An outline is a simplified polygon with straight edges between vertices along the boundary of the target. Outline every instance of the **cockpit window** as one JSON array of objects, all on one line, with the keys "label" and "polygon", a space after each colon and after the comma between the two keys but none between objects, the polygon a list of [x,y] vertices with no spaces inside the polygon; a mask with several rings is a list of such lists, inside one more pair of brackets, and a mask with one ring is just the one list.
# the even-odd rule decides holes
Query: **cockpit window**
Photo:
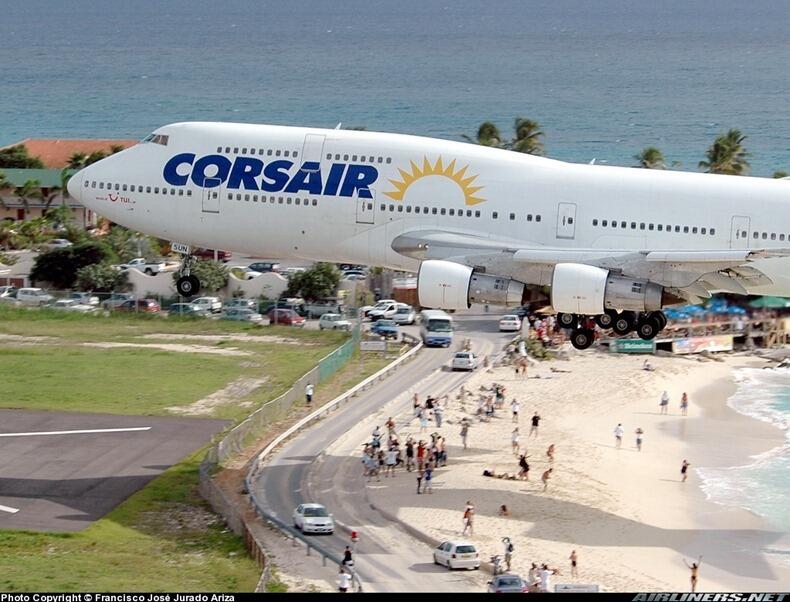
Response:
[{"label": "cockpit window", "polygon": [[169,135],[155,134],[151,134],[141,141],[143,142],[151,142],[165,146],[167,146],[169,139]]}]

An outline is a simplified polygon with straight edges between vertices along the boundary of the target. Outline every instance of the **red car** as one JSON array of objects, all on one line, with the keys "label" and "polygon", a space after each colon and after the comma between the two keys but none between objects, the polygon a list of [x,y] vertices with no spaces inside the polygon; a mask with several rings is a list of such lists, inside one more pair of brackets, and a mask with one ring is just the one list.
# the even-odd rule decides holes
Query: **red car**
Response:
[{"label": "red car", "polygon": [[114,311],[124,312],[159,313],[161,309],[160,305],[153,299],[138,299],[136,300],[132,299],[124,302],[116,307]]},{"label": "red car", "polygon": [[267,314],[271,325],[278,324],[294,326],[300,327],[304,327],[306,320],[292,309],[279,309],[271,308]]},{"label": "red car", "polygon": [[[215,255],[215,251],[210,249],[200,249],[194,251],[193,255],[202,259],[214,260]],[[218,261],[226,263],[232,258],[232,254],[230,251],[218,250],[216,252]]]}]

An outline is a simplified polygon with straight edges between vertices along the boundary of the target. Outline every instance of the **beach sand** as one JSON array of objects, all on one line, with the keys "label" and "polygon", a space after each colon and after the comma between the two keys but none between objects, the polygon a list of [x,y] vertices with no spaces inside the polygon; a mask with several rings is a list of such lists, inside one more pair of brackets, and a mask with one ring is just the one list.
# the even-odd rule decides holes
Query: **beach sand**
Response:
[{"label": "beach sand", "polygon": [[[449,465],[436,471],[433,495],[416,495],[414,475],[403,472],[367,490],[371,502],[437,540],[459,539],[465,502],[471,499],[476,507],[473,541],[479,545],[483,559],[503,553],[501,537],[509,536],[516,545],[512,570],[525,576],[532,561],[561,569],[553,583],[597,583],[606,591],[689,591],[689,572],[682,562],[703,555],[698,591],[778,591],[790,587],[790,568],[784,560],[790,547],[785,534],[773,532],[762,519],[745,510],[721,506],[705,499],[695,468],[749,464],[749,457],[783,444],[783,433],[770,425],[738,414],[725,403],[735,388],[732,373],[734,367],[768,365],[750,356],[727,356],[722,362],[674,357],[651,357],[655,372],[641,370],[644,357],[590,351],[571,354],[572,360],[531,364],[528,379],[516,379],[509,366],[476,373],[465,386],[469,392],[497,381],[507,387],[505,406],[487,423],[473,417],[466,452],[461,448],[459,420],[474,413],[478,406],[470,395],[464,410],[452,394],[441,432],[448,441]],[[511,451],[510,399],[520,400],[520,444],[529,450],[530,482],[482,477],[483,469],[516,474],[517,458]],[[552,442],[556,447],[553,475],[545,494],[539,477],[550,465],[545,450]],[[402,442],[407,435],[427,439],[414,420],[401,431]],[[537,437],[528,437],[531,416],[536,409],[542,418]],[[575,548],[579,557],[579,578],[571,579],[569,556]],[[659,398],[665,388],[670,396],[669,415],[659,415]],[[683,390],[690,394],[689,416],[681,416],[679,405]],[[615,447],[614,427],[621,422],[625,431],[621,450]],[[688,482],[681,483],[680,466],[685,458],[692,464]],[[645,431],[642,452],[636,451],[634,431],[639,426]],[[502,503],[512,512],[508,518],[496,515]]]}]

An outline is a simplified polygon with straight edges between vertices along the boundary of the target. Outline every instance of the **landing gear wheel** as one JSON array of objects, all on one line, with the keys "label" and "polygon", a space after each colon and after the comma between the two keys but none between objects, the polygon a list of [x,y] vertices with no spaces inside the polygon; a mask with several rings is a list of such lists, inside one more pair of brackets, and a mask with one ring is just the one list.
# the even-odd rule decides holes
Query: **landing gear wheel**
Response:
[{"label": "landing gear wheel", "polygon": [[577,315],[570,313],[558,313],[557,318],[558,322],[562,328],[572,328],[576,325],[577,319]]},{"label": "landing gear wheel", "polygon": [[574,347],[579,350],[584,350],[589,348],[594,343],[594,331],[589,329],[583,329],[574,329],[571,334],[571,342]]},{"label": "landing gear wheel", "polygon": [[200,289],[200,281],[196,276],[190,275],[188,276],[182,276],[177,280],[176,287],[179,294],[184,297],[189,297],[197,294]]},{"label": "landing gear wheel", "polygon": [[644,340],[653,340],[661,330],[661,322],[660,318],[654,315],[646,315],[641,318],[637,324],[636,331],[639,337]]},{"label": "landing gear wheel", "polygon": [[615,318],[612,324],[613,331],[619,336],[623,336],[634,330],[635,318],[632,312],[620,312]]},{"label": "landing gear wheel", "polygon": [[659,320],[660,324],[660,329],[658,330],[663,330],[663,328],[665,328],[667,324],[667,319],[663,311],[657,311],[650,314],[655,317]]},{"label": "landing gear wheel", "polygon": [[607,309],[605,313],[597,315],[595,318],[596,323],[601,329],[606,330],[612,328],[615,321],[617,317],[617,313],[613,310]]}]

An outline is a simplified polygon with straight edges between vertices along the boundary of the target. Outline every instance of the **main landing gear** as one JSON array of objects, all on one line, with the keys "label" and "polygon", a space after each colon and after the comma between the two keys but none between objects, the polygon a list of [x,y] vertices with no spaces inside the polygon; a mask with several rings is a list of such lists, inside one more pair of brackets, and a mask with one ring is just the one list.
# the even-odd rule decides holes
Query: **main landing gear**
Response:
[{"label": "main landing gear", "polygon": [[577,349],[583,350],[588,348],[594,343],[594,326],[598,325],[603,330],[611,329],[616,335],[623,336],[633,331],[643,340],[653,340],[667,324],[667,319],[663,311],[644,312],[640,313],[629,311],[618,312],[614,310],[607,310],[602,314],[591,316],[583,316],[567,313],[561,313],[557,314],[557,320],[562,328],[571,329],[570,339],[573,346]]},{"label": "main landing gear", "polygon": [[191,274],[191,269],[196,261],[196,258],[190,255],[185,255],[179,272],[179,277],[176,283],[176,288],[179,294],[184,297],[190,297],[198,294],[201,285],[199,279],[195,276]]}]

